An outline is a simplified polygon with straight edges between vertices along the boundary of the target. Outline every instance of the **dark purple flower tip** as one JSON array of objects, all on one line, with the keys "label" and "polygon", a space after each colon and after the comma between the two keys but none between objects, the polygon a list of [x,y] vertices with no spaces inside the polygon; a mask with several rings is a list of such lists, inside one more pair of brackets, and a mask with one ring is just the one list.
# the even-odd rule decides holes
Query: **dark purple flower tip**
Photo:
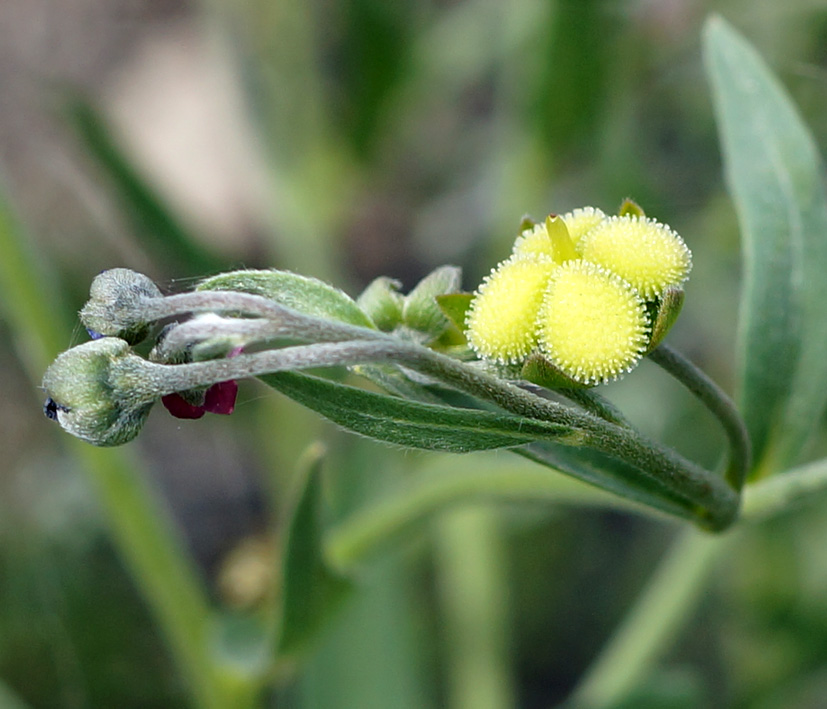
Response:
[{"label": "dark purple flower tip", "polygon": [[217,383],[208,388],[205,394],[204,405],[203,407],[206,411],[217,414],[230,415],[233,411],[235,406],[238,389],[238,383],[234,380],[225,381]]},{"label": "dark purple flower tip", "polygon": [[200,406],[194,405],[188,402],[178,393],[173,393],[162,397],[161,401],[165,408],[175,417],[183,419],[197,419],[204,416],[206,409],[204,406]]},{"label": "dark purple flower tip", "polygon": [[89,328],[86,328],[87,332],[92,340],[96,340],[100,339],[104,336],[103,334]]}]

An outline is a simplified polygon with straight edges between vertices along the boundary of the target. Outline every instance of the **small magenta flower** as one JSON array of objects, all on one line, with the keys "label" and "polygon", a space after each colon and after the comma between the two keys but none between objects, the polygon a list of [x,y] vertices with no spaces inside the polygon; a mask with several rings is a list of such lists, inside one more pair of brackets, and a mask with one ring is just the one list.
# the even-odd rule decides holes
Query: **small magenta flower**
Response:
[{"label": "small magenta flower", "polygon": [[470,307],[466,321],[466,335],[471,346],[482,358],[504,363],[516,363],[525,359],[538,343],[535,324],[547,282],[556,265],[552,259],[543,256],[531,258],[513,258],[500,264],[481,284]]},{"label": "small magenta flower", "polygon": [[644,353],[648,341],[649,325],[644,301],[628,283],[618,276],[592,263],[579,259],[569,261],[554,271],[549,281],[537,321],[537,334],[540,351],[564,374],[579,383],[589,385],[604,383],[616,379],[632,369]]},{"label": "small magenta flower", "polygon": [[189,401],[180,393],[174,393],[166,395],[161,398],[162,404],[173,417],[184,419],[199,419],[206,413],[229,415],[234,411],[238,389],[238,384],[234,379],[212,385],[204,392],[202,404],[194,404]]},{"label": "small magenta flower", "polygon": [[654,220],[637,216],[615,216],[605,220],[587,233],[580,244],[579,249],[583,259],[601,266],[619,275],[635,288],[645,300],[651,300],[658,297],[667,288],[680,286],[687,278],[691,269],[691,254],[680,236],[669,227]]},{"label": "small magenta flower", "polygon": [[[238,385],[235,380],[226,380],[212,385],[203,392],[203,400],[199,403],[193,403],[190,397],[178,392],[165,395],[161,397],[162,404],[173,417],[184,419],[199,419],[206,413],[226,415],[233,413],[237,397]],[[236,347],[228,353],[226,357],[235,357],[243,351],[243,347]]]}]

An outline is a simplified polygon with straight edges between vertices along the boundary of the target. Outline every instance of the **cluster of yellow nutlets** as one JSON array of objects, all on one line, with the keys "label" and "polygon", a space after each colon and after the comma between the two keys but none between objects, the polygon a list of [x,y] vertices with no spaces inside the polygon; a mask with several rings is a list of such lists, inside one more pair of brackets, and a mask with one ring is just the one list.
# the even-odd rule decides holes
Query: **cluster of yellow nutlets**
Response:
[{"label": "cluster of yellow nutlets", "polygon": [[517,238],[510,257],[498,265],[477,289],[466,318],[468,342],[481,358],[501,363],[519,364],[536,351],[569,379],[589,386],[618,378],[637,363],[650,344],[652,326],[651,315],[667,290],[677,288],[686,280],[691,267],[691,254],[680,236],[669,227],[632,210],[619,216],[609,216],[592,206],[549,218],[524,230]]}]

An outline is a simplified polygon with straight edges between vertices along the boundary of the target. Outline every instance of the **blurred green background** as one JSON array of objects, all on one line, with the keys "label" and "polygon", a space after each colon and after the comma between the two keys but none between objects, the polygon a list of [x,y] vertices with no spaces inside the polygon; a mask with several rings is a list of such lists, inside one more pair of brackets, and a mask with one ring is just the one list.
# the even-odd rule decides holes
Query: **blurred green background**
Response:
[{"label": "blurred green background", "polygon": [[[0,5],[0,188],[5,199],[0,257],[49,310],[38,323],[10,286],[0,307],[0,452],[0,707],[184,707],[191,696],[111,535],[95,479],[62,432],[42,416],[38,382],[49,357],[86,338],[74,317],[96,272],[117,265],[145,272],[170,291],[187,287],[194,278],[237,267],[280,267],[325,279],[355,295],[379,274],[399,278],[407,289],[438,264],[461,265],[469,291],[508,252],[523,214],[539,217],[589,204],[611,211],[627,196],[681,233],[696,256],[685,308],[670,340],[729,390],[737,306],[739,260],[737,224],[723,187],[715,127],[700,58],[700,26],[710,12],[720,12],[753,42],[791,93],[820,146],[827,145],[827,14],[823,0],[637,0],[431,0],[393,3],[380,0],[4,0]],[[678,529],[676,525],[624,513],[516,504],[468,505],[397,541],[360,569],[360,589],[302,664],[277,670],[264,704],[298,708],[549,707],[563,701],[628,608]],[[222,618],[242,622],[265,612],[279,594],[278,547],[297,460],[312,440],[326,442],[326,493],[334,518],[360,508],[425,465],[465,470],[484,459],[404,453],[342,433],[263,386],[247,383],[234,416],[180,422],[159,408],[125,454],[174,521]],[[827,526],[823,500],[736,538],[737,551],[714,573],[693,617],[630,707],[824,707],[827,691]],[[606,392],[645,430],[706,465],[714,465],[724,446],[712,420],[657,368],[646,364]],[[464,684],[463,658],[477,645],[491,651],[489,671]],[[484,457],[507,466],[511,453]],[[36,268],[14,265],[22,252]]]}]

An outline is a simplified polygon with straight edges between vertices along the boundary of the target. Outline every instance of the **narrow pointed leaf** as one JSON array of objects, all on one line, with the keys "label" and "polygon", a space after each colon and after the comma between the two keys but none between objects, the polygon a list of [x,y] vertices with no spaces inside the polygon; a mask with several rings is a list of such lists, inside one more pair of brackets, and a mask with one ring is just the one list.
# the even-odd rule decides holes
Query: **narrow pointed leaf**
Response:
[{"label": "narrow pointed leaf", "polygon": [[342,291],[318,279],[301,275],[288,271],[274,269],[254,270],[229,271],[206,279],[198,284],[196,290],[228,290],[248,293],[268,298],[304,314],[316,317],[329,318],[372,329],[376,329],[372,321],[349,296]]},{"label": "narrow pointed leaf", "polygon": [[376,393],[312,376],[287,372],[260,376],[263,381],[287,396],[349,430],[374,439],[406,447],[459,453],[516,446],[535,441],[575,437],[577,433],[565,426],[508,414],[405,400],[400,398]]},{"label": "narrow pointed leaf", "polygon": [[821,160],[812,137],[786,93],[754,49],[720,18],[714,17],[706,24],[704,39],[705,64],[712,89],[723,150],[726,177],[737,211],[743,239],[744,265],[738,344],[739,402],[753,440],[759,474],[781,469],[797,458],[816,427],[827,402],[827,320],[824,307],[827,300],[827,202]]},{"label": "narrow pointed leaf", "polygon": [[411,401],[366,391],[308,375],[284,372],[259,377],[269,385],[347,429],[374,439],[408,447],[459,453],[511,447],[519,454],[547,467],[672,516],[695,520],[697,511],[692,503],[670,491],[664,484],[639,469],[577,444],[577,433],[563,426],[507,414]]},{"label": "narrow pointed leaf", "polygon": [[305,478],[303,487],[289,524],[283,558],[283,587],[280,631],[277,650],[279,654],[293,656],[305,650],[346,598],[352,588],[352,582],[328,567],[323,555],[322,544],[321,497],[322,493],[321,478],[322,456],[316,453],[304,472]]}]

